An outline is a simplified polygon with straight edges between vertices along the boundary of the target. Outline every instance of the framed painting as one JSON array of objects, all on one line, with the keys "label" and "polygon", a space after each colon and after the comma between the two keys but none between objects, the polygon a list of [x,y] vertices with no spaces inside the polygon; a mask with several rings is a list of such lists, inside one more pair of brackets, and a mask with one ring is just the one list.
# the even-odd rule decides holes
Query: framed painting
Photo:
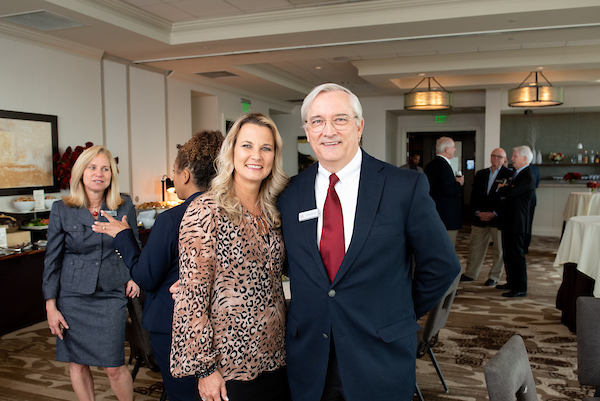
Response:
[{"label": "framed painting", "polygon": [[46,192],[58,192],[59,188],[57,179],[54,174],[56,163],[53,158],[54,154],[58,153],[58,139],[57,116],[0,110],[0,196],[10,195],[31,194],[34,189],[42,189]]}]

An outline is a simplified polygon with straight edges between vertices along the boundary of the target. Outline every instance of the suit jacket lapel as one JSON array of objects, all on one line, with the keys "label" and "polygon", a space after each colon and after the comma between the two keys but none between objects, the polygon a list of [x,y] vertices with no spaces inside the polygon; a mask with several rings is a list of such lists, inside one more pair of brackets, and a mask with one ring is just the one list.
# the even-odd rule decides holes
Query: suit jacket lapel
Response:
[{"label": "suit jacket lapel", "polygon": [[352,239],[344,258],[332,285],[335,285],[348,271],[363,247],[375,219],[383,190],[385,179],[377,173],[383,167],[378,161],[367,154],[363,150],[363,159],[361,168],[357,206]]},{"label": "suit jacket lapel", "polygon": [[[329,282],[329,279],[321,257],[317,243],[317,228],[318,218],[314,218],[299,223],[311,255],[314,259],[314,263],[309,265],[315,266],[322,276]],[[300,186],[301,190],[299,203],[301,208],[300,212],[302,212],[316,209],[315,186],[315,182],[318,169],[318,163],[314,163],[303,177],[303,181]]]}]

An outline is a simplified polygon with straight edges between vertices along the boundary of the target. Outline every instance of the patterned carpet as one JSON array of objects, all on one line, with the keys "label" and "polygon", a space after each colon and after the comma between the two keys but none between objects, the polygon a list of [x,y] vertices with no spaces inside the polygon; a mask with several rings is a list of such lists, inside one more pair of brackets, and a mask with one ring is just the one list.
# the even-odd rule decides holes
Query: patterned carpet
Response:
[{"label": "patterned carpet", "polygon": [[[434,350],[450,391],[446,394],[427,354],[417,361],[417,379],[425,400],[484,400],[488,398],[482,367],[513,334],[519,334],[524,338],[536,383],[539,399],[545,401],[581,399],[594,393],[592,388],[580,386],[577,381],[576,338],[560,321],[560,312],[554,307],[556,295],[562,276],[562,269],[553,268],[554,253],[558,248],[558,239],[546,237],[534,237],[528,257],[529,292],[527,298],[509,299],[501,297],[502,291],[483,286],[492,259],[487,259],[480,276],[476,282],[461,283],[446,327],[440,332],[439,341]],[[71,388],[68,372],[68,364],[54,361],[55,340],[50,334],[45,321],[33,326],[0,337],[0,400],[38,401],[45,400],[77,400]],[[162,392],[159,374],[142,367],[134,383],[136,401],[159,400]],[[97,400],[116,400],[102,369],[93,369]],[[464,268],[468,251],[468,231],[458,233],[457,250]]]},{"label": "patterned carpet", "polygon": [[[434,352],[449,388],[450,393],[446,394],[431,362],[427,355],[417,361],[417,379],[425,400],[484,400],[488,398],[483,371],[483,367],[502,345],[514,334],[520,334],[524,339],[536,384],[539,399],[547,401],[562,400],[579,400],[594,393],[592,388],[580,386],[577,380],[577,350],[576,335],[560,322],[561,312],[555,308],[556,295],[562,279],[562,268],[552,268],[559,242],[558,238],[546,237],[534,237],[527,256],[528,276],[528,294],[526,298],[509,299],[501,296],[504,291],[484,286],[491,263],[491,250],[488,254],[478,280],[473,282],[461,282],[445,329],[441,330]],[[457,251],[464,269],[468,253],[468,232],[460,232],[457,244]]]}]

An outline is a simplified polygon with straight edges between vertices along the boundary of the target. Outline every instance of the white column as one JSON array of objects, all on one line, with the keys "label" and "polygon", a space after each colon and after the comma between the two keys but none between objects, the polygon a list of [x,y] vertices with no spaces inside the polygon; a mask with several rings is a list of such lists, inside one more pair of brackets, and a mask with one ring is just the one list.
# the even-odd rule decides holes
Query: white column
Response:
[{"label": "white column", "polygon": [[[477,170],[484,168],[489,164],[489,157],[494,149],[500,147],[501,108],[502,96],[501,89],[486,89],[485,120],[485,136],[482,150],[478,144],[477,151],[482,151],[483,155],[480,154],[477,158]],[[505,149],[507,154],[512,153]]]}]

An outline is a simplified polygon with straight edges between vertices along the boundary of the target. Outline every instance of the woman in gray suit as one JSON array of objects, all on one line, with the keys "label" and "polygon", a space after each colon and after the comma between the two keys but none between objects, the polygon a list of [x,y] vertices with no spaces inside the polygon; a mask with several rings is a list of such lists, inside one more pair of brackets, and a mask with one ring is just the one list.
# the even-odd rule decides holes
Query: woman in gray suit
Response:
[{"label": "woman in gray suit", "polygon": [[[79,400],[94,400],[94,382],[89,366],[99,366],[105,369],[114,392],[120,401],[133,401],[133,389],[132,378],[124,364],[124,344],[127,297],[139,296],[139,287],[131,279],[128,269],[114,248],[113,239],[107,235],[96,233],[91,228],[95,221],[107,221],[100,213],[101,209],[120,220],[125,215],[129,221],[136,221],[136,213],[129,196],[120,195],[116,163],[110,152],[104,146],[93,146],[82,153],[74,164],[70,184],[70,194],[54,204],[50,214],[43,280],[43,294],[46,301],[47,318],[52,333],[58,336],[56,348],[56,361],[70,362],[70,374],[72,386]],[[137,230],[134,225],[133,229],[137,241]]]}]

